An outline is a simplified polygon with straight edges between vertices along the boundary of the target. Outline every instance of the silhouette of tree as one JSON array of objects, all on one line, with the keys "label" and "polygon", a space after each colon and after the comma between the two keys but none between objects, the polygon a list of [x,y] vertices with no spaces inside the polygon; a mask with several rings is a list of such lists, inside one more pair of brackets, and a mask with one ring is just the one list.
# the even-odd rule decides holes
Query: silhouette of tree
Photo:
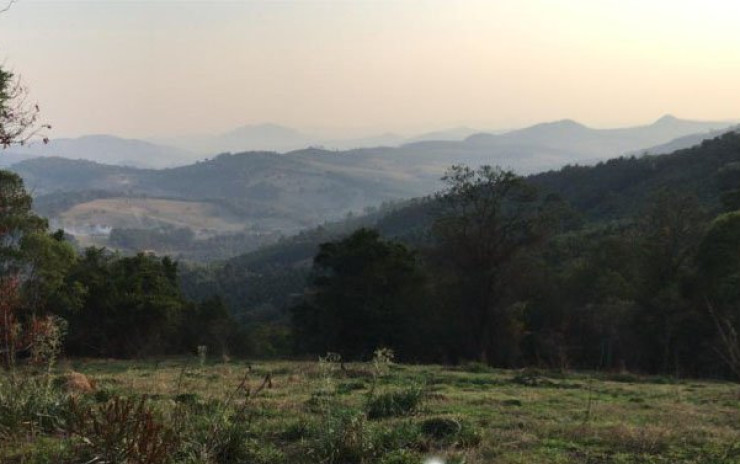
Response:
[{"label": "silhouette of tree", "polygon": [[14,74],[0,67],[0,148],[7,148],[13,145],[23,145],[36,136],[40,136],[45,144],[49,139],[43,135],[44,131],[50,129],[50,125],[39,122],[40,109],[37,104],[29,102],[29,94],[27,89]]}]

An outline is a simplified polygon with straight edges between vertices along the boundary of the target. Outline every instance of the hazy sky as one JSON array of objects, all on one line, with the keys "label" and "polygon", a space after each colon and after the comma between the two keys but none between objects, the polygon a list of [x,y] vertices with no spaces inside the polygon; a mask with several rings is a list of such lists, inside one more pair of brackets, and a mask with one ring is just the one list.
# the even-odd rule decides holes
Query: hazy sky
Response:
[{"label": "hazy sky", "polygon": [[486,129],[515,127],[568,117],[599,128],[646,123],[666,113],[693,119],[740,119],[740,2],[721,0],[373,0],[111,1],[21,0],[0,17],[0,62],[21,75],[53,127],[53,136],[105,133],[141,137],[155,135],[224,131],[242,124],[273,122],[301,128],[356,128],[408,132],[462,125]]}]

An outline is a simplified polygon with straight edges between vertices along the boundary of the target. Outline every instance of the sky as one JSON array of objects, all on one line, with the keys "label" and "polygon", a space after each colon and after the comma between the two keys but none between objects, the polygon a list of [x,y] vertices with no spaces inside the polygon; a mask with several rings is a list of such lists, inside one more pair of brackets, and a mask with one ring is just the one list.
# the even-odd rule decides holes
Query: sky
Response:
[{"label": "sky", "polygon": [[646,124],[665,114],[700,120],[735,120],[740,118],[740,2],[721,0],[263,0],[222,1],[19,0],[0,16],[0,64],[21,76],[57,137],[97,133],[142,137],[223,132],[244,124],[277,123],[305,130],[351,134],[389,131],[404,134],[461,126],[483,129],[505,129],[568,118],[596,128]]}]

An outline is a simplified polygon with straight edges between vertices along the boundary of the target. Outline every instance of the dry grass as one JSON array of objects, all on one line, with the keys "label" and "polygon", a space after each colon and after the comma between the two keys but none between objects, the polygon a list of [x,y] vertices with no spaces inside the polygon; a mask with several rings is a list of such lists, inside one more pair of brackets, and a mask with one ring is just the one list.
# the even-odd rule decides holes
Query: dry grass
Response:
[{"label": "dry grass", "polygon": [[203,202],[144,198],[123,198],[114,198],[100,199],[76,205],[60,215],[60,221],[67,227],[81,227],[99,224],[103,224],[119,228],[150,228],[157,226],[166,225],[189,228],[196,231],[210,231],[222,233],[241,231],[245,226],[244,221],[226,212],[214,204]]}]

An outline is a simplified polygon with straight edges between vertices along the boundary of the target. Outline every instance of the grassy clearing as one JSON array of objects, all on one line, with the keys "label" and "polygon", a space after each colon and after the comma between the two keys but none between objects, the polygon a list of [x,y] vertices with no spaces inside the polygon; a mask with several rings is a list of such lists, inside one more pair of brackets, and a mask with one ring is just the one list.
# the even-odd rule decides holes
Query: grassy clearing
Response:
[{"label": "grassy clearing", "polygon": [[[335,362],[282,362],[211,364],[201,365],[195,360],[138,361],[74,361],[64,368],[85,373],[96,382],[96,392],[77,395],[71,400],[59,390],[47,390],[40,380],[37,390],[27,383],[15,399],[7,397],[9,377],[3,378],[0,421],[0,463],[67,462],[310,463],[419,463],[431,455],[456,463],[740,463],[740,386],[731,383],[602,374],[491,370],[474,366],[458,368],[395,365],[349,364],[343,366]],[[136,460],[145,453],[151,461]]]},{"label": "grassy clearing", "polygon": [[76,205],[61,214],[59,220],[67,227],[83,227],[98,224],[103,224],[119,228],[150,228],[165,225],[190,228],[201,235],[206,234],[236,232],[243,230],[245,226],[244,221],[214,204],[205,202],[148,198],[132,198],[123,197],[99,199]]}]

